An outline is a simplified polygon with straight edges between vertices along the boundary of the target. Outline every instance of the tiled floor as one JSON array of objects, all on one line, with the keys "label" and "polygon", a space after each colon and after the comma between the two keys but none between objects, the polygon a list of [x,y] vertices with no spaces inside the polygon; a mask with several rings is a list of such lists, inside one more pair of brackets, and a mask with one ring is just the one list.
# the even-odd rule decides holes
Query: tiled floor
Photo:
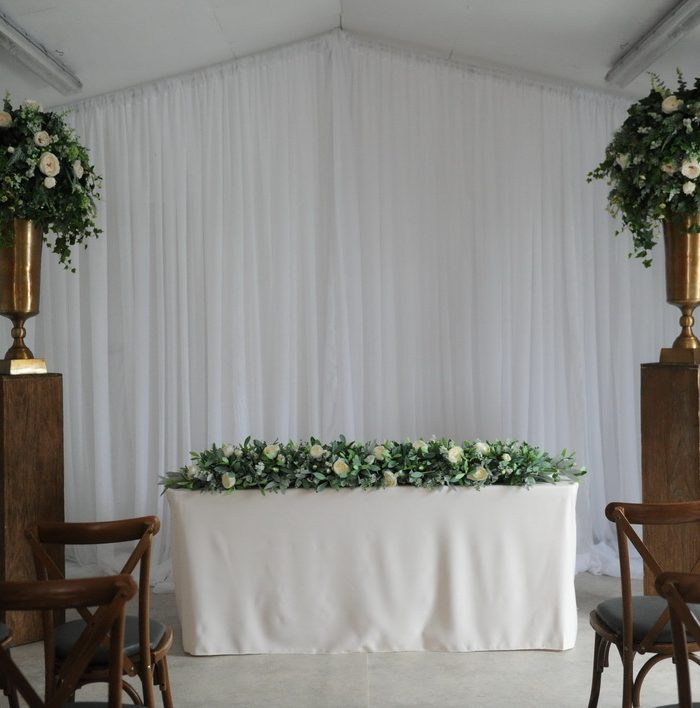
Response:
[{"label": "tiled floor", "polygon": [[[523,652],[347,654],[341,655],[275,655],[192,657],[184,654],[180,643],[174,596],[170,594],[153,594],[153,616],[172,624],[176,631],[176,641],[169,660],[175,707],[224,706],[246,708],[502,708],[577,708],[587,706],[592,662],[593,633],[588,624],[589,611],[600,600],[617,594],[619,579],[581,574],[576,580],[579,615],[579,633],[576,648],[566,652],[529,651]],[[671,662],[664,662],[647,676],[642,695],[642,706],[646,708],[674,702],[676,694],[675,676]],[[604,675],[599,708],[617,708],[621,704],[619,656],[611,651],[609,668]],[[36,680],[40,678],[42,658],[40,644],[15,648],[15,657],[32,665]],[[100,695],[96,687],[82,690],[79,699]],[[696,692],[700,696],[700,670],[695,669],[698,685]]]}]

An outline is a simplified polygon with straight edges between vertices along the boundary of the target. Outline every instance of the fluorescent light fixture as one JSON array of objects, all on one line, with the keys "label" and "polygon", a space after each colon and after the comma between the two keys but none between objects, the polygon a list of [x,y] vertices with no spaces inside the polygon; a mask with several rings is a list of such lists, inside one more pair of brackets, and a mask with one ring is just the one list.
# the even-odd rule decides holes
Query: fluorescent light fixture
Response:
[{"label": "fluorescent light fixture", "polygon": [[623,88],[649,67],[700,21],[700,0],[682,0],[676,6],[617,59],[605,77],[606,81],[618,87]]},{"label": "fluorescent light fixture", "polygon": [[50,85],[63,94],[69,94],[79,91],[82,87],[81,81],[68,68],[49,53],[40,43],[35,40],[25,31],[0,11],[0,45],[14,56],[22,63]]}]

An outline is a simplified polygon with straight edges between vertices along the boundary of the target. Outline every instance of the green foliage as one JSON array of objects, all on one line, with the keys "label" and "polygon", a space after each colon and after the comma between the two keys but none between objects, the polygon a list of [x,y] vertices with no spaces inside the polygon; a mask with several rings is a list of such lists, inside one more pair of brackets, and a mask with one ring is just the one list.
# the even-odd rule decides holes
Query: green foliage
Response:
[{"label": "green foliage", "polygon": [[[74,131],[65,123],[64,114],[42,111],[38,104],[28,101],[16,108],[11,107],[10,96],[6,94],[0,114],[0,246],[11,245],[13,218],[32,220],[43,229],[45,241],[66,269],[74,270],[71,265],[71,247],[84,243],[88,237],[97,237],[102,231],[95,226],[96,202],[99,197],[100,177],[96,176],[87,151],[78,141]],[[55,236],[51,241],[46,234],[50,232]]]},{"label": "green foliage", "polygon": [[428,487],[463,486],[480,488],[487,485],[531,486],[538,482],[554,483],[563,479],[574,480],[585,473],[585,468],[575,466],[573,455],[564,450],[556,458],[534,446],[518,441],[464,442],[461,446],[446,438],[397,442],[387,440],[382,443],[350,441],[341,436],[338,440],[323,444],[313,437],[306,441],[282,443],[247,439],[240,445],[223,444],[201,452],[191,452],[191,464],[165,476],[161,482],[166,488],[224,492],[230,493],[238,489],[257,489],[264,493],[270,491],[279,492],[291,488],[322,490],[360,487],[364,489],[400,486]]},{"label": "green foliage", "polygon": [[587,180],[604,179],[609,184],[608,209],[613,216],[620,216],[623,228],[633,235],[633,251],[629,254],[642,259],[647,268],[651,263],[650,252],[658,240],[658,225],[660,221],[700,211],[700,189],[695,189],[700,177],[700,79],[695,80],[693,87],[689,88],[679,71],[679,82],[675,93],[667,88],[657,75],[652,74],[652,89],[649,95],[628,108],[628,116],[606,149],[604,160],[588,174]]}]

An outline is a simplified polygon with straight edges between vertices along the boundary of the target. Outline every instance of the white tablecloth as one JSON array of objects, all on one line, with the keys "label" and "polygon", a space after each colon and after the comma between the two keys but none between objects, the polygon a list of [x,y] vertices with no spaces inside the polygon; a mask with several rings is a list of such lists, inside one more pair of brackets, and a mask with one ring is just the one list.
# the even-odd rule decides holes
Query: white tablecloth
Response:
[{"label": "white tablecloth", "polygon": [[174,490],[166,492],[172,515],[172,549],[176,599],[185,652],[197,655],[257,653],[326,653],[360,651],[455,651],[572,648],[576,640],[577,618],[574,588],[576,484],[567,483],[526,488],[442,489],[432,491],[409,488],[312,492],[303,489],[262,496],[258,491],[238,491],[231,495]]}]

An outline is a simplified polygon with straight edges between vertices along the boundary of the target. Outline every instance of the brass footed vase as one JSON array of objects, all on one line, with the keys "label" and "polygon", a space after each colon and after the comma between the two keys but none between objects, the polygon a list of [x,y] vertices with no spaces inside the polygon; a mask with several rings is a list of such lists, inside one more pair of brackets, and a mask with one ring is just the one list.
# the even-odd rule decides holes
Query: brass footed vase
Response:
[{"label": "brass footed vase", "polygon": [[15,219],[13,223],[12,245],[8,247],[0,247],[0,315],[9,318],[13,324],[11,332],[13,343],[0,363],[0,373],[46,373],[46,362],[41,359],[36,359],[25,343],[26,330],[24,324],[27,319],[39,313],[41,262],[41,255],[43,246],[42,231],[32,221]]},{"label": "brass footed vase", "polygon": [[671,348],[662,348],[660,358],[661,363],[700,363],[700,342],[693,332],[694,317],[692,312],[700,302],[700,234],[692,229],[700,229],[700,214],[681,215],[663,222],[664,240],[667,302],[678,306],[682,313],[679,321],[681,332],[674,342]]}]

